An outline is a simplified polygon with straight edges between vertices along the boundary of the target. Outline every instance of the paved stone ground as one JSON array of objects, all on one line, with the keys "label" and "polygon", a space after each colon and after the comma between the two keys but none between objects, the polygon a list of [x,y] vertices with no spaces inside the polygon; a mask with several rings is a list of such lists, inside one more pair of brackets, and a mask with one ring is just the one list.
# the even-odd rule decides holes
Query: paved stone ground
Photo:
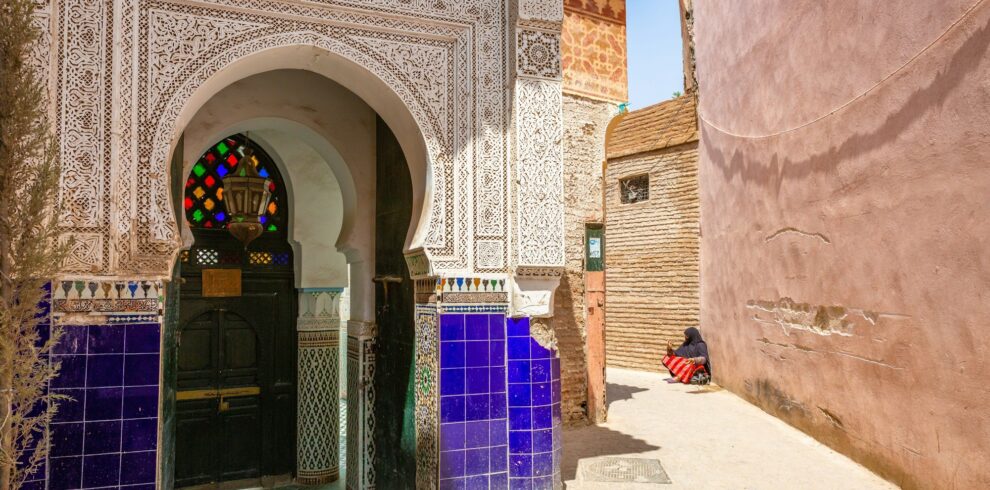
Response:
[{"label": "paved stone ground", "polygon": [[[569,490],[676,489],[890,489],[898,488],[868,470],[729,392],[716,387],[703,387],[667,383],[668,376],[614,368],[607,370],[607,397],[610,403],[608,423],[565,431],[563,437],[564,452],[562,465],[563,477]],[[641,484],[591,483],[574,481],[579,460],[599,456],[630,456],[659,459],[673,484]]]}]

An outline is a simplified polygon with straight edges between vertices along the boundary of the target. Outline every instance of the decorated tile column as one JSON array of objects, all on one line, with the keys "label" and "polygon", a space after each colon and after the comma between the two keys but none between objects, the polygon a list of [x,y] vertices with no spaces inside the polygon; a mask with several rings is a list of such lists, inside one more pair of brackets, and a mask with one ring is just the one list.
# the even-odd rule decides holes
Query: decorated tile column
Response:
[{"label": "decorated tile column", "polygon": [[[436,488],[438,484],[439,392],[439,349],[437,321],[437,306],[434,298],[433,302],[417,303],[415,307],[416,335],[415,367],[416,387],[415,391],[416,441],[417,467],[416,488]],[[421,289],[420,281],[416,283],[417,291]]]},{"label": "decorated tile column", "polygon": [[513,258],[512,297],[507,326],[508,460],[509,488],[540,489],[562,489],[560,474],[560,368],[558,354],[548,345],[554,336],[549,328],[534,336],[531,319],[549,319],[554,313],[554,298],[565,264],[564,246],[563,125],[562,67],[560,53],[564,3],[545,0],[519,0],[515,18],[515,71],[514,90],[516,151],[515,155],[517,252]]},{"label": "decorated tile column", "polygon": [[[433,352],[430,356],[417,356],[417,376],[420,381],[417,413],[423,415],[418,421],[418,483],[420,488],[454,488],[491,489],[508,488],[508,438],[507,425],[505,313],[508,308],[505,277],[477,277],[445,278],[436,281],[436,308],[439,321],[418,321],[418,353]],[[427,309],[421,306],[417,313],[428,314]]]},{"label": "decorated tile column", "polygon": [[64,335],[52,353],[52,359],[62,364],[60,375],[50,385],[53,393],[70,397],[61,402],[52,426],[52,448],[48,458],[48,488],[92,488],[155,485],[158,458],[161,324],[163,302],[162,285],[159,281],[57,281],[52,284],[52,322],[64,329]]},{"label": "decorated tile column", "polygon": [[373,437],[374,431],[374,414],[375,394],[373,382],[377,332],[374,323],[353,320],[348,322],[347,359],[347,455],[346,488],[350,490],[374,489],[375,483],[374,462],[376,451]]},{"label": "decorated tile column", "polygon": [[340,324],[339,307],[342,288],[337,288],[301,289],[299,294],[298,343],[298,408],[297,479],[299,483],[310,485],[326,484],[338,479],[340,462],[339,447],[339,371],[340,361],[339,340]]},{"label": "decorated tile column", "polygon": [[507,362],[509,441],[509,468],[510,488],[524,488],[536,490],[546,490],[563,488],[560,470],[561,444],[561,391],[560,360],[556,350],[542,345],[532,335],[530,318],[514,318],[507,321]]}]

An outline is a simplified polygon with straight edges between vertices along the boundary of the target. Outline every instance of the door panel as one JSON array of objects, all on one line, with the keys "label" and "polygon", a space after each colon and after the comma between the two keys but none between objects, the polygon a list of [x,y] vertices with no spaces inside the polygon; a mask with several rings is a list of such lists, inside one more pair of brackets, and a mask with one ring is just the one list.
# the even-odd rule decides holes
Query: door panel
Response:
[{"label": "door panel", "polygon": [[264,455],[267,429],[278,410],[266,409],[273,392],[270,376],[264,374],[273,370],[274,357],[270,352],[271,338],[280,325],[276,304],[277,296],[273,294],[252,294],[236,298],[214,298],[188,297],[183,299],[183,312],[189,316],[180,325],[178,354],[177,439],[176,486],[181,487],[235,480],[258,478],[266,474]]},{"label": "door panel", "polygon": [[178,487],[213,480],[215,463],[212,458],[216,454],[209,436],[216,413],[215,403],[211,400],[191,400],[181,402],[177,401],[176,426],[176,468],[175,479]]},{"label": "door panel", "polygon": [[260,437],[262,431],[261,408],[257,397],[246,397],[227,400],[231,408],[222,416],[223,432],[222,449],[221,453],[223,473],[222,480],[234,480],[262,476],[261,471],[262,464],[261,459],[262,447]]}]

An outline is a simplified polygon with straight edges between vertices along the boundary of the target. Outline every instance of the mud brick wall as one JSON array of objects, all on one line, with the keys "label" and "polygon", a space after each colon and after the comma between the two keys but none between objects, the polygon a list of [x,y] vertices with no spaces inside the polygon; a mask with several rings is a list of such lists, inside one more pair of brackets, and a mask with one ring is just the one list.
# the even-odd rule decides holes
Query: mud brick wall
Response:
[{"label": "mud brick wall", "polygon": [[602,222],[602,165],[605,155],[605,131],[608,124],[618,111],[617,104],[565,94],[563,112],[565,128],[564,145],[565,229],[566,271],[555,296],[555,310],[552,324],[557,340],[561,359],[562,383],[562,410],[565,424],[582,424],[586,419],[585,405],[587,397],[585,341],[586,329],[586,316],[584,273],[584,251],[585,222]]},{"label": "mud brick wall", "polygon": [[[659,372],[667,339],[677,343],[683,340],[683,330],[699,323],[699,233],[698,146],[693,142],[669,148],[610,160],[606,175],[606,353],[607,365]],[[620,201],[620,178],[649,174],[649,200],[625,204]]]}]

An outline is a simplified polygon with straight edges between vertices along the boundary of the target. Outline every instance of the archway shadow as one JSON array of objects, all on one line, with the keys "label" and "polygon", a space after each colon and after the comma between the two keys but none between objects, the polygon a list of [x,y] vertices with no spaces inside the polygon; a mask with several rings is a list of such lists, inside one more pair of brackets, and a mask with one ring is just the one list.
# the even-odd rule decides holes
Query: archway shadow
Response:
[{"label": "archway shadow", "polygon": [[563,451],[561,464],[562,480],[567,481],[575,479],[578,463],[584,459],[610,455],[631,454],[641,453],[660,449],[660,446],[656,446],[626,434],[601,426],[587,426],[563,431]]},{"label": "archway shadow", "polygon": [[634,394],[646,391],[648,389],[640,387],[613,383],[606,383],[606,396],[607,404],[610,405],[614,402],[622,401],[631,399]]}]

